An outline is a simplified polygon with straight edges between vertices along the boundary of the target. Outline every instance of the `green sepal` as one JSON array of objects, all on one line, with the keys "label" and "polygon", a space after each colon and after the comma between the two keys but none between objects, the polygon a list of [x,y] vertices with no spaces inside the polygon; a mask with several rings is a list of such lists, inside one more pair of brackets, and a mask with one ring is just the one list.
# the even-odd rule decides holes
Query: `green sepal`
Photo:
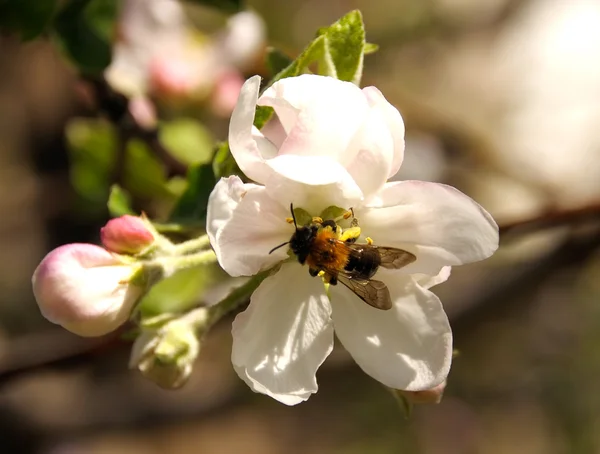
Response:
[{"label": "green sepal", "polygon": [[320,217],[324,220],[332,220],[337,219],[344,215],[348,210],[346,209],[335,206],[329,206],[321,212]]}]

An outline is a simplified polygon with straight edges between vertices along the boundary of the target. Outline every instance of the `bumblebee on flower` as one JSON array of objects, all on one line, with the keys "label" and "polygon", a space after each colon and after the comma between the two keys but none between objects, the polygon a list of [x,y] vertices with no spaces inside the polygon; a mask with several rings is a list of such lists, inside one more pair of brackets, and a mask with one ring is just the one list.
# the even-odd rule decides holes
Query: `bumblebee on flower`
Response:
[{"label": "bumblebee on flower", "polygon": [[[229,138],[231,150],[241,170],[256,183],[245,184],[236,176],[218,182],[209,200],[207,230],[220,265],[232,276],[250,276],[269,269],[275,270],[253,294],[249,307],[234,320],[232,362],[239,375],[254,391],[265,393],[290,406],[303,401],[317,390],[315,372],[333,348],[333,331],[363,370],[387,386],[412,392],[434,388],[447,378],[452,356],[452,333],[440,301],[428,288],[448,279],[451,266],[478,261],[490,256],[498,246],[498,228],[489,214],[468,197],[450,186],[418,181],[386,182],[401,166],[404,149],[404,126],[399,113],[374,86],[360,89],[353,84],[322,76],[305,75],[277,81],[258,98],[260,79],[254,76],[245,83],[231,120]],[[301,240],[318,239],[320,247],[358,256],[369,250],[387,251],[392,256],[358,271],[361,261],[343,260],[326,264],[303,246]],[[277,116],[260,131],[253,126],[255,105],[272,106]],[[342,225],[353,220],[337,219],[351,207],[361,226],[345,238]],[[297,226],[292,229],[287,221],[291,202]],[[341,277],[343,285],[329,285],[313,275],[321,274],[328,282]],[[375,281],[375,297],[363,296],[357,289],[370,291]],[[288,250],[293,250],[297,258],[289,261]],[[309,266],[310,274],[301,266],[302,261]],[[369,244],[367,237],[375,238],[375,245]],[[382,303],[388,311],[374,308]],[[273,248],[289,242],[289,247]]]}]

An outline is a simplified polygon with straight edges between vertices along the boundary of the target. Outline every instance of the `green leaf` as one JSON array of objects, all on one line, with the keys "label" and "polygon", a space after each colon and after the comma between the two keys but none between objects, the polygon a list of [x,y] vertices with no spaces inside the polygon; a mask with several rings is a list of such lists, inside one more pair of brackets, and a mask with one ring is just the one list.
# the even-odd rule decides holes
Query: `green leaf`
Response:
[{"label": "green leaf", "polygon": [[326,60],[330,59],[338,79],[352,82],[357,84],[361,81],[365,43],[365,32],[361,12],[355,9],[327,28],[324,32],[326,48],[325,56]]},{"label": "green leaf", "polygon": [[203,223],[206,218],[208,202],[208,198],[216,183],[211,164],[203,164],[190,167],[187,178],[188,184],[187,188],[175,206],[170,217],[170,222],[198,222]]},{"label": "green leaf", "polygon": [[56,11],[58,2],[54,0],[0,0],[0,30],[15,32],[19,34],[22,40],[27,41],[35,38],[44,32]]},{"label": "green leaf", "polygon": [[156,197],[169,198],[173,196],[172,192],[169,190],[164,168],[159,160],[151,151],[147,143],[139,139],[132,139],[127,143],[123,168],[123,180],[125,185],[134,195],[149,198]]},{"label": "green leaf", "polygon": [[176,120],[161,123],[159,130],[159,140],[172,155],[181,162],[187,164],[202,164],[210,162],[213,156],[214,144],[214,140],[211,134],[206,127],[196,120],[191,118],[179,118]]},{"label": "green leaf", "polygon": [[84,202],[82,207],[89,211],[104,209],[109,191],[109,183],[113,170],[116,153],[116,147],[117,139],[115,130],[111,124],[103,120],[75,119],[69,122],[66,128],[66,139],[71,161],[70,176],[72,186]]},{"label": "green leaf", "polygon": [[364,51],[364,55],[367,55],[372,54],[378,51],[379,49],[379,45],[371,43],[365,43]]},{"label": "green leaf", "polygon": [[208,286],[212,284],[223,272],[219,273],[218,267],[203,265],[180,270],[171,276],[158,282],[150,290],[142,299],[139,304],[139,308],[143,318],[151,317],[162,314],[183,312],[193,307],[199,303],[203,293]]},{"label": "green leaf", "polygon": [[274,109],[269,106],[256,106],[256,110],[253,125],[259,129],[260,129],[264,126],[274,113]]},{"label": "green leaf", "polygon": [[227,177],[231,175],[241,175],[242,173],[237,164],[230,150],[228,142],[225,141],[218,144],[213,161],[212,166],[213,173],[216,178]]},{"label": "green leaf", "polygon": [[111,45],[110,38],[114,30],[114,26],[117,14],[118,4],[117,0],[71,0],[55,19],[54,26],[56,33],[56,38],[64,51],[73,61],[83,74],[100,74],[109,64],[111,60]]},{"label": "green leaf", "polygon": [[216,8],[227,13],[232,13],[239,12],[242,8],[242,0],[186,0],[192,3],[209,6]]},{"label": "green leaf", "polygon": [[266,51],[266,65],[272,77],[276,75],[290,65],[293,61],[292,59],[281,51],[277,49],[272,47],[268,47]]},{"label": "green leaf", "polygon": [[[280,79],[297,76],[306,71],[311,64],[317,62],[319,74],[329,76],[359,84],[361,78],[365,48],[365,30],[360,11],[355,9],[331,25],[318,30],[315,38],[294,61],[275,75],[269,85]],[[373,52],[373,44],[368,48]]]},{"label": "green leaf", "polygon": [[117,217],[125,215],[134,215],[136,214],[131,205],[131,197],[127,191],[126,191],[117,184],[113,184],[110,189],[110,192],[108,200],[107,205],[109,212],[112,217]]}]

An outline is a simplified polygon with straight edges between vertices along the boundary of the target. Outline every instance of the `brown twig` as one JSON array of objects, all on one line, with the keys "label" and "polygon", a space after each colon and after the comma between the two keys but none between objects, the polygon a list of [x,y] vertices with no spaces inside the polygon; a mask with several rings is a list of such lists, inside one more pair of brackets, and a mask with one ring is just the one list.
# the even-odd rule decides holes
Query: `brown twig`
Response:
[{"label": "brown twig", "polygon": [[564,209],[551,211],[541,215],[504,224],[499,227],[500,235],[523,233],[529,233],[550,228],[575,224],[592,220],[600,220],[600,202],[581,207]]}]

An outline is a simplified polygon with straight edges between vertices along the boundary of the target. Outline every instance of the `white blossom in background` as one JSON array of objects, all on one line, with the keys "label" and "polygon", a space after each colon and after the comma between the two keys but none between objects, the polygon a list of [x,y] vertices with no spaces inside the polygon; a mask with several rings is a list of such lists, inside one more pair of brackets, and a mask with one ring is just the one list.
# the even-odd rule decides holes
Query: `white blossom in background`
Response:
[{"label": "white blossom in background", "polygon": [[[252,296],[249,307],[234,320],[232,362],[237,373],[254,391],[264,393],[290,406],[301,402],[317,391],[315,372],[333,349],[333,331],[364,371],[388,387],[409,391],[422,391],[441,385],[448,375],[452,356],[452,333],[440,301],[428,288],[448,279],[451,266],[487,259],[498,247],[498,227],[486,211],[468,197],[450,186],[419,181],[385,182],[399,170],[404,154],[404,125],[400,114],[374,86],[360,89],[353,84],[322,76],[306,75],[278,81],[258,98],[260,79],[256,75],[245,83],[230,122],[229,144],[240,169],[257,184],[244,184],[237,176],[219,181],[209,199],[207,230],[221,266],[232,276],[250,276],[280,264],[278,272],[266,278]],[[327,207],[353,208],[362,230],[362,239],[372,237],[376,244],[404,249],[416,255],[417,260],[401,270],[379,270],[376,277],[387,284],[394,305],[386,312],[369,306],[341,284],[327,289],[320,278],[311,276],[297,261],[289,261],[286,247],[269,254],[273,247],[290,239],[295,228],[287,222],[290,203],[316,217]],[[274,107],[278,121],[260,131],[252,125],[256,104]]]},{"label": "white blossom in background", "polygon": [[500,153],[497,158],[506,169],[547,189],[558,203],[567,206],[596,200],[600,195],[600,136],[597,131],[600,120],[600,3],[594,0],[535,0],[525,6],[499,37],[492,50],[488,64],[502,83],[499,89],[504,95],[508,109],[494,129]]},{"label": "white blossom in background", "polygon": [[100,336],[113,331],[128,320],[133,307],[141,295],[143,288],[130,281],[139,270],[138,266],[126,264],[117,256],[96,245],[75,243],[59,247],[48,253],[38,266],[32,277],[33,291],[42,315],[47,319],[80,336]]},{"label": "white blossom in background", "polygon": [[225,29],[211,37],[204,37],[189,23],[182,6],[177,0],[126,0],[123,4],[120,17],[118,39],[113,49],[113,61],[105,72],[106,79],[114,89],[130,97],[143,96],[150,94],[169,99],[180,97],[203,100],[208,99],[215,107],[216,113],[229,116],[243,82],[241,72],[257,57],[264,45],[265,34],[263,20],[253,12],[241,12],[229,18]]}]

